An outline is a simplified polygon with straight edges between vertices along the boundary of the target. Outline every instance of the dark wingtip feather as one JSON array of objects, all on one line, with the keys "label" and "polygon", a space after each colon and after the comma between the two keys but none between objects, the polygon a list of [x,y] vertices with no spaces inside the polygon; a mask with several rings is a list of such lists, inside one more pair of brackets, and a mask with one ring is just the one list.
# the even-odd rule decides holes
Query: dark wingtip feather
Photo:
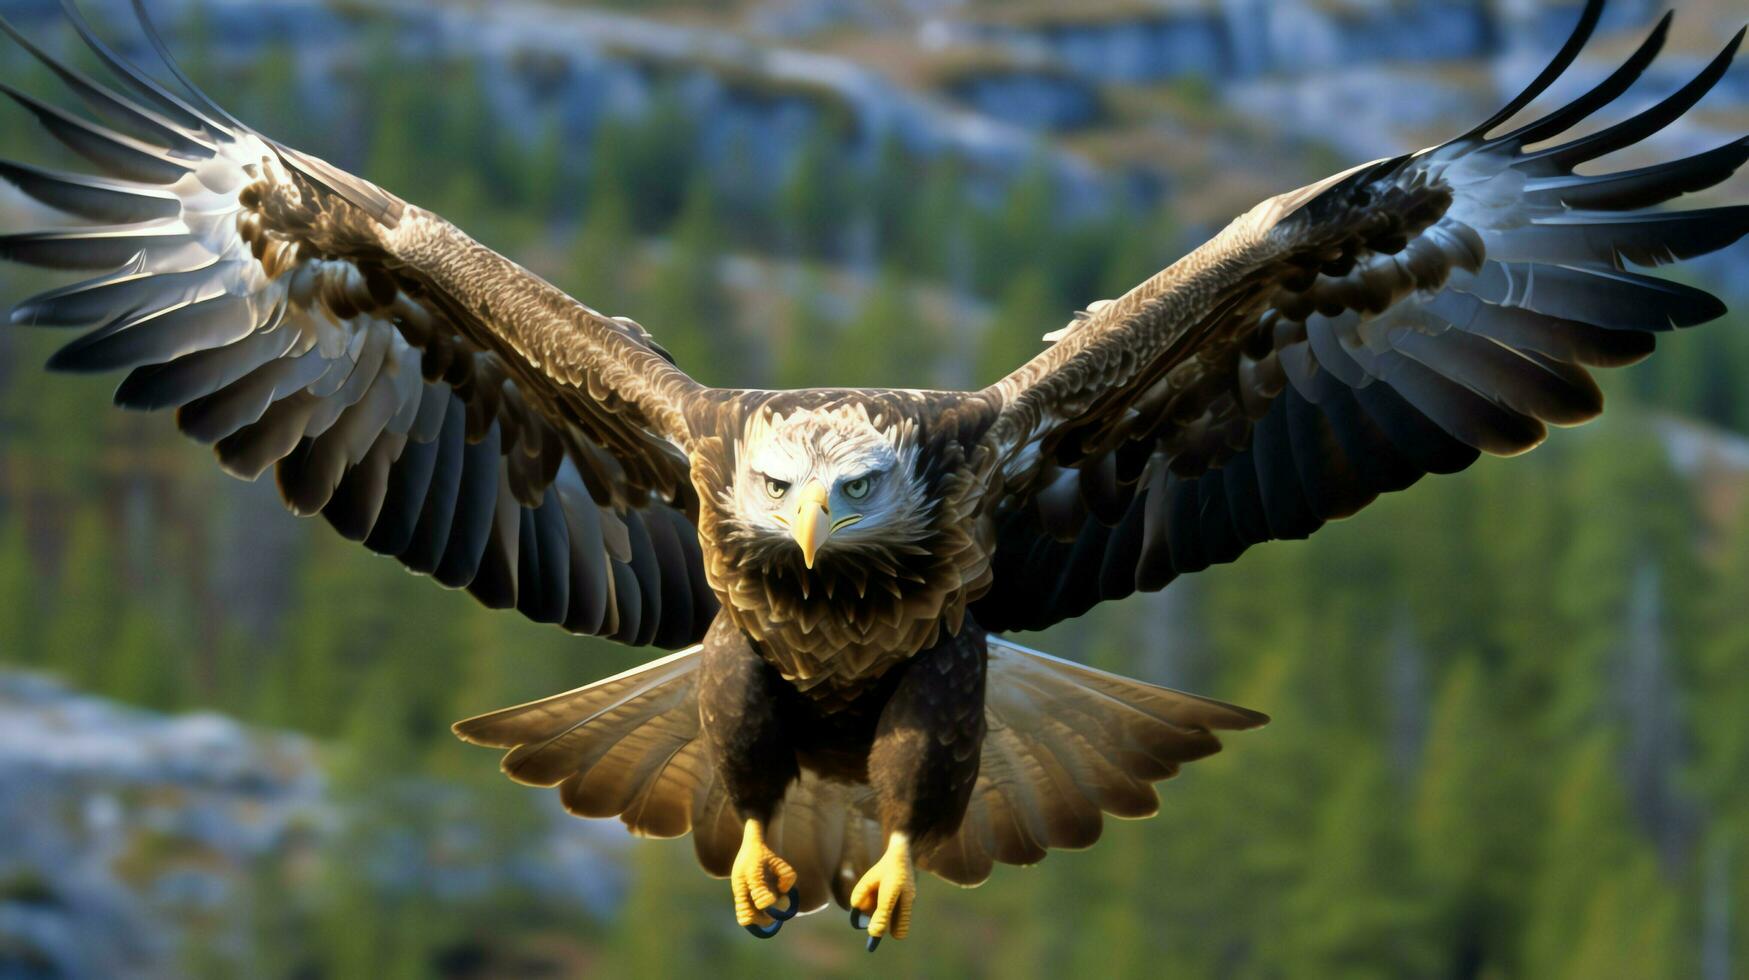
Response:
[{"label": "dark wingtip feather", "polygon": [[177,154],[197,159],[207,159],[213,155],[213,148],[195,137],[172,120],[128,100],[109,88],[44,51],[26,37],[4,18],[0,16],[0,29],[28,54],[52,72],[97,114],[122,127],[163,145]]},{"label": "dark wingtip feather", "polygon": [[1507,145],[1521,146],[1553,137],[1569,129],[1618,97],[1632,85],[1655,59],[1665,45],[1674,11],[1667,11],[1639,47],[1612,73],[1591,89],[1561,108],[1506,134],[1487,141],[1489,146]]},{"label": "dark wingtip feather", "polygon": [[[146,38],[164,65],[195,101],[197,109],[210,114],[243,130],[249,130],[246,125],[214,102],[196,85],[175,60],[156,28],[144,5],[143,0],[133,0],[132,5]],[[63,0],[69,4],[73,0]]]},{"label": "dark wingtip feather", "polygon": [[119,184],[81,175],[61,173],[0,158],[0,178],[38,202],[66,213],[106,223],[125,224],[173,218],[181,212],[181,202],[176,196],[165,192]]},{"label": "dark wingtip feather", "polygon": [[144,183],[167,184],[175,182],[192,168],[191,164],[169,156],[163,149],[114,131],[29,95],[4,82],[0,82],[0,92],[31,113],[50,134],[68,148],[116,176]]},{"label": "dark wingtip feather", "polygon": [[1571,173],[1575,166],[1637,143],[1660,131],[1687,112],[1719,82],[1729,69],[1745,37],[1746,28],[1739,30],[1725,46],[1697,75],[1675,92],[1650,108],[1610,127],[1565,143],[1524,155],[1514,166],[1528,173],[1541,175]]},{"label": "dark wingtip feather", "polygon": [[1682,195],[1710,188],[1730,178],[1749,158],[1749,135],[1708,151],[1680,160],[1594,176],[1564,176],[1532,179],[1525,192],[1527,199],[1540,203],[1552,203],[1572,209],[1612,210],[1623,211],[1649,207],[1669,201]]},{"label": "dark wingtip feather", "polygon": [[73,0],[59,0],[62,11],[86,45],[123,83],[190,132],[204,132],[222,139],[230,139],[230,135],[222,124],[208,117],[164,87],[129,61],[119,55],[99,38]]},{"label": "dark wingtip feather", "polygon": [[1561,49],[1544,69],[1527,87],[1492,116],[1455,142],[1471,142],[1485,139],[1487,133],[1526,107],[1540,95],[1571,66],[1594,32],[1605,6],[1604,0],[1588,0],[1573,31]]}]

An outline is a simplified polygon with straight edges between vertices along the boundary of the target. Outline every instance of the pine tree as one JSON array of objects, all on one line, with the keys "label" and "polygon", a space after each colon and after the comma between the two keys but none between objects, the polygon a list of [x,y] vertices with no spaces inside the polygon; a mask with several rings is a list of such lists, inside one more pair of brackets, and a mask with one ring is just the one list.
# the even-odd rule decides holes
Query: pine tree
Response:
[{"label": "pine tree", "polygon": [[36,664],[47,654],[40,648],[45,617],[41,605],[40,575],[34,564],[22,525],[9,514],[0,524],[0,662],[19,664]]},{"label": "pine tree", "polygon": [[1064,325],[1069,320],[1061,309],[1053,305],[1048,284],[1043,276],[1023,272],[1011,279],[1005,288],[995,314],[985,329],[975,379],[979,385],[992,383],[1025,363],[1046,347],[1043,335]]},{"label": "pine tree", "polygon": [[1623,978],[1693,975],[1692,946],[1676,890],[1660,876],[1651,847],[1633,832],[1614,762],[1615,748],[1601,732],[1580,742],[1564,760],[1552,799],[1540,866],[1526,913],[1522,975],[1553,978]]},{"label": "pine tree", "polygon": [[1180,236],[1169,212],[1163,211],[1136,219],[1120,212],[1100,233],[1109,244],[1099,281],[1101,298],[1117,298],[1143,282],[1174,261],[1173,246],[1177,245]]},{"label": "pine tree", "polygon": [[1055,197],[1050,172],[1042,165],[1035,165],[1010,188],[1002,207],[993,212],[981,213],[971,223],[976,264],[975,281],[980,291],[998,295],[1015,275],[1028,273],[1051,275],[1055,260],[1061,257],[1054,244],[1058,239],[1055,217]]},{"label": "pine tree", "polygon": [[1354,745],[1343,755],[1338,779],[1307,840],[1306,854],[1315,855],[1295,890],[1288,897],[1279,942],[1279,964],[1297,975],[1387,978],[1428,974],[1434,965],[1421,935],[1429,914],[1396,816],[1400,805],[1379,755],[1368,746]]},{"label": "pine tree", "polygon": [[705,384],[735,385],[745,378],[750,361],[746,353],[747,339],[736,330],[731,305],[720,284],[718,264],[724,250],[723,233],[719,224],[714,193],[708,179],[701,177],[688,189],[685,206],[670,232],[668,255],[655,278],[657,285],[647,302],[647,322],[660,325],[655,334],[680,367]]},{"label": "pine tree", "polygon": [[776,384],[780,387],[793,388],[813,386],[823,383],[822,372],[838,326],[826,314],[821,274],[817,267],[807,266],[790,301],[783,331],[775,339]]},{"label": "pine tree", "polygon": [[573,243],[566,261],[567,267],[562,284],[581,301],[610,316],[632,315],[634,288],[629,280],[641,244],[634,231],[624,189],[615,182],[617,177],[610,171],[598,175],[591,185],[589,203],[582,226]]},{"label": "pine tree", "polygon": [[918,387],[931,377],[938,354],[938,343],[927,325],[922,322],[910,294],[909,284],[895,267],[884,269],[871,290],[864,297],[859,312],[839,331],[830,361],[830,378],[815,382],[846,386]]},{"label": "pine tree", "polygon": [[108,651],[109,665],[102,678],[100,690],[107,695],[159,710],[171,710],[178,706],[182,692],[179,655],[166,644],[159,619],[145,603],[136,599],[128,601],[118,620]]},{"label": "pine tree", "polygon": [[847,211],[852,203],[850,189],[846,180],[847,164],[837,134],[824,127],[816,127],[803,143],[779,192],[777,206],[777,218],[786,252],[795,257],[832,255]]},{"label": "pine tree", "polygon": [[1429,894],[1435,895],[1446,968],[1452,975],[1476,976],[1504,970],[1516,958],[1514,908],[1528,885],[1526,870],[1540,825],[1539,810],[1530,803],[1539,794],[1531,773],[1501,765],[1526,738],[1514,719],[1500,715],[1501,695],[1474,656],[1465,658],[1448,670],[1434,707],[1410,830],[1417,864],[1425,870]]},{"label": "pine tree", "polygon": [[428,81],[428,73],[416,70],[393,54],[393,46],[385,44],[376,47],[382,55],[376,60],[369,87],[375,102],[369,113],[368,139],[362,175],[382,186],[392,188],[397,195],[418,203],[429,202],[438,187],[435,169],[421,165],[422,147],[430,147],[426,126],[434,122],[427,99],[421,98],[421,87]]},{"label": "pine tree", "polygon": [[1707,581],[1704,615],[1695,632],[1706,638],[1696,649],[1691,699],[1691,729],[1696,739],[1695,782],[1712,820],[1702,846],[1704,947],[1707,953],[1705,980],[1725,980],[1749,961],[1749,928],[1743,924],[1743,910],[1749,909],[1749,714],[1741,710],[1749,699],[1749,620],[1743,615],[1743,597],[1749,594],[1749,503],[1747,499],[1721,542],[1721,561]]},{"label": "pine tree", "polygon": [[113,628],[121,602],[121,590],[109,530],[96,510],[84,510],[75,517],[62,558],[52,622],[43,639],[47,666],[83,688],[101,687],[111,666]]},{"label": "pine tree", "polygon": [[897,236],[897,248],[883,248],[882,258],[889,263],[896,263],[912,274],[941,280],[960,291],[972,291],[976,280],[976,247],[969,229],[970,222],[965,182],[959,163],[950,157],[929,161],[919,182],[911,171],[906,173],[912,180],[911,192],[901,213],[903,217]]}]

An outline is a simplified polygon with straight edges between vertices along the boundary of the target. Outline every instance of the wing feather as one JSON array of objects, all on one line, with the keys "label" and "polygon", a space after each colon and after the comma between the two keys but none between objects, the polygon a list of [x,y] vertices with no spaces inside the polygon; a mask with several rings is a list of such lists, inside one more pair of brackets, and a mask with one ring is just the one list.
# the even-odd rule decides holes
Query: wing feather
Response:
[{"label": "wing feather", "polygon": [[1359,167],[1263,203],[1175,265],[1050,336],[1052,347],[981,394],[1000,408],[984,445],[998,462],[992,480],[1000,500],[995,584],[971,611],[992,630],[1041,628],[1133,591],[1163,587],[1177,575],[1232,560],[1258,541],[1303,537],[1428,474],[1461,471],[1482,454],[1517,455],[1541,443],[1549,426],[1578,425],[1602,411],[1602,396],[1587,368],[1629,364],[1652,352],[1655,334],[1717,319],[1725,306],[1704,291],[1637,271],[1726,248],[1749,232],[1749,205],[1661,211],[1655,206],[1723,181],[1749,158],[1749,137],[1687,159],[1614,173],[1576,175],[1574,167],[1640,142],[1679,119],[1725,76],[1745,34],[1740,30],[1692,79],[1650,107],[1620,122],[1568,139],[1570,129],[1626,94],[1663,49],[1671,22],[1666,16],[1614,72],[1567,104],[1512,129],[1505,126],[1571,65],[1601,16],[1602,0],[1589,0],[1569,41],[1526,91],[1481,125],[1445,145]]},{"label": "wing feather", "polygon": [[110,78],[100,79],[68,67],[2,19],[0,27],[93,113],[89,119],[0,83],[0,91],[27,110],[46,132],[102,171],[89,177],[0,160],[0,177],[45,204],[96,224],[0,234],[0,259],[101,275],[28,298],[11,311],[14,324],[88,328],[54,355],[50,367],[73,371],[129,370],[114,399],[132,409],[176,409],[180,429],[213,447],[224,470],[249,480],[271,470],[290,511],[322,515],[341,533],[494,607],[515,607],[534,619],[637,643],[679,647],[695,641],[715,612],[696,538],[683,406],[698,389],[638,325],[585,307],[432,215],[351,174],[261,137],[200,93],[174,63],[136,3],[147,38],[186,93],[177,94],[110,49],[69,2],[65,15]]}]

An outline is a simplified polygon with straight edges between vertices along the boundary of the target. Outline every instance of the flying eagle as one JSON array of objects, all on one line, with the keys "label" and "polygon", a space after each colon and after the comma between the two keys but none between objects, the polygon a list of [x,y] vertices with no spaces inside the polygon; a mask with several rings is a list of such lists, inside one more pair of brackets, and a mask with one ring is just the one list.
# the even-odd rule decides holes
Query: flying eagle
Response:
[{"label": "flying eagle", "polygon": [[1624,121],[1574,137],[1567,131],[1627,91],[1664,44],[1668,15],[1622,66],[1569,104],[1524,125],[1506,125],[1573,64],[1604,4],[1591,0],[1555,61],[1497,115],[1444,145],[1364,165],[1261,203],[1196,250],[1117,299],[1091,305],[1014,372],[981,391],[712,389],[693,381],[637,322],[595,311],[393,193],[254,132],[195,89],[144,24],[176,87],[154,79],[103,42],[68,2],[67,17],[111,77],[102,82],[63,64],[0,23],[90,110],[79,115],[0,84],[49,134],[104,174],[88,177],[0,161],[0,174],[26,194],[89,223],[0,236],[0,257],[99,276],[19,302],[15,324],[93,327],[52,356],[58,370],[127,372],[113,399],[128,409],[166,409],[234,475],[251,481],[272,469],[286,505],[447,586],[566,630],[680,651],[588,687],[457,723],[462,739],[509,750],[502,767],[515,781],[554,788],[578,816],[620,817],[635,834],[692,835],[704,870],[730,879],[737,921],[760,936],[833,898],[871,938],[906,936],[920,869],[964,885],[1098,838],[1104,814],[1133,819],[1156,811],[1155,782],[1220,748],[1214,732],[1262,725],[1263,714],[1094,670],[1022,648],[997,634],[1041,629],[1277,539],[1301,538],[1428,474],[1461,471],[1483,454],[1514,455],[1602,411],[1589,368],[1630,364],[1651,353],[1657,333],[1717,318],[1725,308],[1706,292],[1634,271],[1724,248],[1749,230],[1749,206],[1663,211],[1658,205],[1725,180],[1749,157],[1749,138],[1677,161],[1613,173],[1575,170],[1675,122],[1726,72],[1743,33],[1676,93]]}]

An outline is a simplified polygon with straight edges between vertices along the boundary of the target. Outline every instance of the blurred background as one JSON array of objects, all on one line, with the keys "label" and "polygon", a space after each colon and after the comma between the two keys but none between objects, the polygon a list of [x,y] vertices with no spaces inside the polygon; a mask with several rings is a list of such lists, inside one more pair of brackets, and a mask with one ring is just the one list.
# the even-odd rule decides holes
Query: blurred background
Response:
[{"label": "blurred background", "polygon": [[[699,873],[688,841],[634,842],[617,823],[570,819],[552,795],[505,781],[491,753],[453,740],[451,720],[596,680],[648,656],[488,612],[281,510],[272,486],[230,482],[165,420],[109,409],[114,378],[49,377],[38,367],[64,335],[0,331],[0,976],[360,977],[771,975],[1630,978],[1749,977],[1749,314],[1667,339],[1650,362],[1605,376],[1611,412],[1522,460],[1493,460],[1380,501],[1361,516],[1021,641],[1099,666],[1267,710],[1276,720],[1164,786],[1158,818],[1108,824],[1103,842],[965,892],[929,879],[912,937],[869,958],[837,910],[791,923],[774,943],[755,943],[733,924],[727,886]],[[981,386],[1018,364],[1078,307],[1125,290],[1267,195],[1468,129],[1532,77],[1568,33],[1578,4],[1527,0],[512,0],[430,3],[407,0],[149,0],[183,64],[221,103],[264,132],[336,162],[442,214],[600,309],[637,318],[706,383]],[[1684,81],[1746,18],[1740,0],[1682,2],[1669,51],[1621,107],[1638,108]],[[1737,67],[1692,114],[1648,144],[1660,159],[1706,150],[1749,132],[1749,67]],[[1662,4],[1616,0],[1598,42],[1544,105],[1598,80],[1639,38]],[[1675,272],[1749,310],[1749,252],[1741,246]],[[48,48],[88,64],[49,0],[0,0],[0,11]],[[0,118],[4,157],[55,163],[47,141],[9,104]],[[122,2],[86,2],[91,18],[121,49],[148,58]],[[68,105],[43,69],[7,46],[0,78]],[[5,187],[0,224],[11,230],[54,223]],[[7,266],[0,295],[11,301],[52,281]],[[1703,199],[1747,199],[1743,178]]]}]

